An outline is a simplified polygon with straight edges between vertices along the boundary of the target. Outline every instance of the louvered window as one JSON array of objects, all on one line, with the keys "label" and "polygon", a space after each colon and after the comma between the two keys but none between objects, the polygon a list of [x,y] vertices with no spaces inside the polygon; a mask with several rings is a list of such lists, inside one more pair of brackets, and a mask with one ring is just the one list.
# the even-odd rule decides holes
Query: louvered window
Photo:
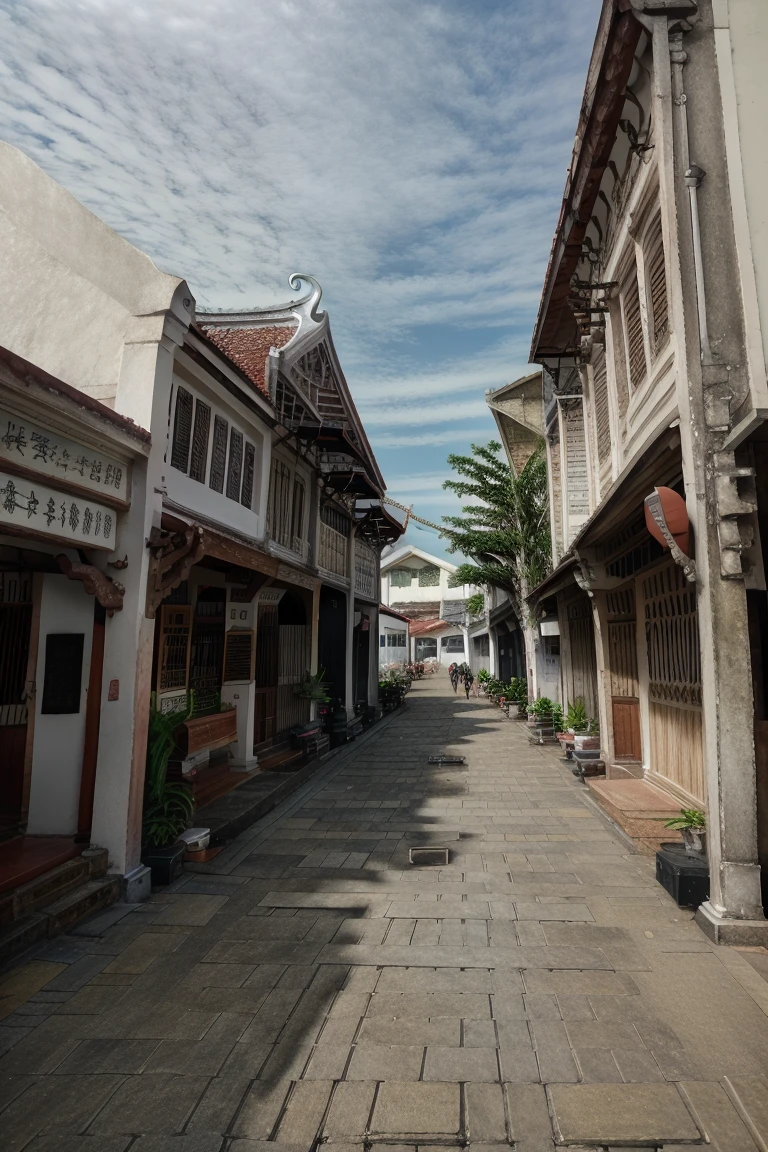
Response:
[{"label": "louvered window", "polygon": [[255,448],[253,444],[245,442],[244,457],[242,487],[240,501],[243,506],[250,509],[252,505],[255,464]]},{"label": "louvered window", "polygon": [[304,484],[297,478],[294,482],[293,491],[291,532],[292,536],[292,546],[295,551],[301,551],[303,536],[304,502]]},{"label": "louvered window", "polygon": [[595,418],[598,456],[600,463],[610,458],[611,452],[608,393],[607,368],[605,352],[600,350],[594,363],[593,374],[593,398]]},{"label": "louvered window", "polygon": [[240,502],[243,453],[243,437],[242,433],[233,428],[230,435],[229,456],[226,496],[235,501]]},{"label": "louvered window", "polygon": [[228,432],[228,425],[227,421],[215,415],[209,484],[210,488],[221,493],[224,489]]},{"label": "louvered window", "polygon": [[290,547],[291,538],[290,531],[290,481],[291,475],[289,467],[279,460],[274,460],[271,482],[269,522],[271,538],[277,543],[286,547]]},{"label": "louvered window", "polygon": [[193,398],[190,392],[181,387],[177,387],[171,457],[171,466],[185,473],[188,471],[192,426]]},{"label": "louvered window", "polygon": [[636,271],[634,266],[623,294],[623,305],[630,383],[633,388],[637,389],[644,379],[647,371],[639,293]]},{"label": "louvered window", "polygon": [[202,483],[205,483],[211,410],[209,406],[197,399],[195,411],[189,474],[191,478]]},{"label": "louvered window", "polygon": [[646,277],[650,298],[650,313],[652,321],[651,344],[655,356],[667,339],[669,329],[668,320],[668,304],[665,268],[665,257],[661,234],[660,220],[654,228],[648,247],[648,254],[646,258]]}]

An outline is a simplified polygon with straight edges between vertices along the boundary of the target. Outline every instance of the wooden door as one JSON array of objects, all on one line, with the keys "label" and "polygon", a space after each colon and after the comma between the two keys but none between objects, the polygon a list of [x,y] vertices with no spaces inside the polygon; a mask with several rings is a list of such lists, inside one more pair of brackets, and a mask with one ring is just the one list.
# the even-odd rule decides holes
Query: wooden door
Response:
[{"label": "wooden door", "polygon": [[596,660],[591,602],[586,595],[568,605],[567,611],[570,648],[569,686],[568,701],[582,700],[590,717],[595,717],[598,713]]},{"label": "wooden door", "polygon": [[6,828],[17,824],[21,818],[24,792],[24,777],[28,714],[26,683],[32,616],[31,575],[27,573],[1,573],[0,578],[0,820]]},{"label": "wooden door", "polygon": [[255,717],[254,744],[256,748],[267,745],[273,741],[277,731],[277,709],[279,650],[278,642],[279,632],[277,605],[265,604],[258,607],[256,641],[255,688]]},{"label": "wooden door", "polygon": [[607,593],[606,600],[609,660],[609,676],[615,760],[642,761],[637,652],[635,595],[634,588],[628,587]]}]

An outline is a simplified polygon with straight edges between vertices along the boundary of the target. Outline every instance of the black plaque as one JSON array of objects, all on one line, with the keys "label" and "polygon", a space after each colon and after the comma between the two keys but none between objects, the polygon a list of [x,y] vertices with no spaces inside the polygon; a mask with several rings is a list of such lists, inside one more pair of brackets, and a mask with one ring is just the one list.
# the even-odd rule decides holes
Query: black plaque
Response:
[{"label": "black plaque", "polygon": [[46,641],[45,667],[42,705],[41,710],[42,714],[75,714],[80,712],[83,656],[85,635],[81,633],[73,634],[47,634]]}]

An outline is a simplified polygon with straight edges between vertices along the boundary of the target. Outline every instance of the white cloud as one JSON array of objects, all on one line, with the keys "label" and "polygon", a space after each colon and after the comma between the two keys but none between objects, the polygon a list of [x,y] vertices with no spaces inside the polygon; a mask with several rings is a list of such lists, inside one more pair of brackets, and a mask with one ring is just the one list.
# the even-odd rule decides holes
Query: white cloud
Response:
[{"label": "white cloud", "polygon": [[[547,0],[547,19],[541,19],[541,1],[381,0],[151,0],[0,0],[0,135],[22,148],[109,224],[151,255],[161,267],[187,278],[201,306],[243,308],[288,298],[287,275],[294,270],[315,274],[323,286],[342,363],[366,422],[376,429],[443,424],[479,419],[485,410],[482,392],[522,373],[565,175],[599,0]],[[455,335],[450,353],[420,333],[448,325]],[[453,353],[462,331],[475,334],[470,346],[493,345],[488,354]]]}]

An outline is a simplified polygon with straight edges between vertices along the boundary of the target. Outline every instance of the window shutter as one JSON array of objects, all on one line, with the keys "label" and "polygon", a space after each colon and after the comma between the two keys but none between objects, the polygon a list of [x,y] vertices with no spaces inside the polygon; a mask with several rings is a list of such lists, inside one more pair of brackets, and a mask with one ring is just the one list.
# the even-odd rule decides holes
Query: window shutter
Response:
[{"label": "window shutter", "polygon": [[224,478],[225,474],[228,427],[228,422],[217,415],[214,420],[214,426],[211,465],[209,484],[210,488],[221,493],[224,489]]},{"label": "window shutter", "polygon": [[206,471],[211,410],[209,406],[198,400],[196,404],[189,475],[192,479],[204,483]]},{"label": "window shutter", "polygon": [[242,681],[251,681],[251,671],[254,634],[253,630],[227,631],[225,639],[223,682]]},{"label": "window shutter", "polygon": [[658,352],[668,336],[668,306],[664,251],[660,236],[657,245],[647,265],[647,278],[650,288],[653,328],[653,337],[652,342],[654,354]]},{"label": "window shutter", "polygon": [[241,504],[249,509],[252,507],[254,474],[255,468],[255,446],[249,442],[245,442],[242,488],[240,500]]},{"label": "window shutter", "polygon": [[593,379],[593,397],[596,427],[598,457],[601,463],[610,457],[611,450],[608,395],[607,366],[605,352],[601,350],[598,354],[594,364]]},{"label": "window shutter", "polygon": [[182,387],[177,387],[171,457],[171,466],[185,473],[188,471],[192,423],[193,399],[192,394]]},{"label": "window shutter", "polygon": [[157,691],[162,692],[187,688],[189,664],[191,621],[191,607],[163,605],[160,612],[160,644],[157,673]]},{"label": "window shutter", "polygon": [[643,336],[643,332],[638,283],[634,267],[631,276],[624,293],[623,299],[630,381],[633,388],[639,387],[645,377],[647,369]]},{"label": "window shutter", "polygon": [[240,502],[243,453],[243,437],[242,433],[233,428],[230,436],[229,457],[226,494],[229,499]]},{"label": "window shutter", "polygon": [[304,486],[299,479],[294,481],[293,493],[292,516],[291,533],[293,538],[292,543],[293,549],[297,551],[301,549],[302,539],[302,531],[304,500]]}]

